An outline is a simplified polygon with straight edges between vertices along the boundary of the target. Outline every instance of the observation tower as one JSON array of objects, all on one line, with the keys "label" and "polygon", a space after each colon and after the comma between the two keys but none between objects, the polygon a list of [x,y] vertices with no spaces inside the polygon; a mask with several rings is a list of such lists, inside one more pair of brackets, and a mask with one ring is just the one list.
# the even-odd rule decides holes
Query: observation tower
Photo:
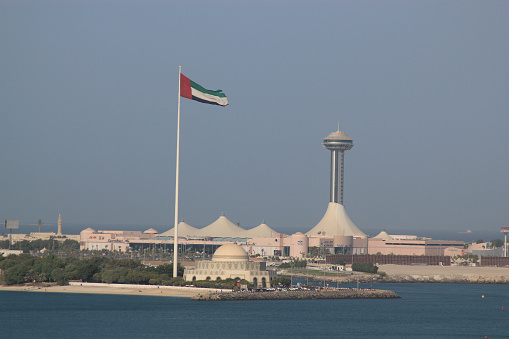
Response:
[{"label": "observation tower", "polygon": [[326,213],[322,219],[313,229],[306,233],[308,235],[323,235],[328,236],[355,237],[366,237],[365,233],[358,229],[348,216],[343,205],[344,160],[344,152],[351,149],[354,146],[353,141],[345,132],[339,131],[339,125],[338,130],[329,134],[323,141],[322,145],[331,152],[330,185],[330,201]]},{"label": "observation tower", "polygon": [[353,141],[346,133],[340,131],[338,126],[338,131],[330,133],[324,140],[322,146],[331,151],[331,166],[330,171],[331,175],[330,180],[330,202],[338,203],[343,205],[343,194],[344,172],[344,152],[351,149],[354,146]]}]

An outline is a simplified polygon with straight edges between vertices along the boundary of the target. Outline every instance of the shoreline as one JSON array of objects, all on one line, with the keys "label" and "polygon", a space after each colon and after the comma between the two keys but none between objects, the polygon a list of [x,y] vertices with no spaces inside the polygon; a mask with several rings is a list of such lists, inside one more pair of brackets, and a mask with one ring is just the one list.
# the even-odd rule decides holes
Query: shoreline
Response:
[{"label": "shoreline", "polygon": [[[509,267],[470,267],[448,266],[412,266],[390,265],[379,265],[379,272],[384,274],[348,274],[342,273],[335,276],[328,276],[297,274],[293,274],[294,277],[308,278],[314,281],[325,281],[331,283],[438,283],[498,284],[509,284]],[[55,293],[79,293],[102,294],[133,295],[140,295],[191,298],[198,295],[232,292],[228,289],[218,289],[178,286],[119,284],[93,283],[70,282],[69,285],[62,286],[44,283],[37,285],[20,285],[12,286],[0,285],[0,291],[50,292]],[[287,272],[284,276],[291,276]]]},{"label": "shoreline", "polygon": [[190,298],[199,294],[220,293],[229,292],[232,290],[222,289],[215,289],[194,287],[172,286],[150,285],[118,284],[69,282],[71,283],[65,286],[41,284],[40,286],[34,285],[18,285],[12,286],[0,285],[0,291],[12,291],[35,292],[68,293],[103,294],[126,295],[140,295],[151,296],[174,297],[183,297]]}]

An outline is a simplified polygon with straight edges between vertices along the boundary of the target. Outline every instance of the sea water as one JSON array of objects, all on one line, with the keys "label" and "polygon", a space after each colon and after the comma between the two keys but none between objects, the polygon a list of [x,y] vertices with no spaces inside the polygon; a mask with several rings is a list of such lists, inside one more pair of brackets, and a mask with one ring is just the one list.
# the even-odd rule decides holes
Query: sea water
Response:
[{"label": "sea water", "polygon": [[0,338],[486,338],[509,338],[509,285],[451,284],[361,284],[361,287],[394,290],[402,299],[311,300],[204,302],[192,301],[187,298],[148,296],[105,295],[0,291]]}]

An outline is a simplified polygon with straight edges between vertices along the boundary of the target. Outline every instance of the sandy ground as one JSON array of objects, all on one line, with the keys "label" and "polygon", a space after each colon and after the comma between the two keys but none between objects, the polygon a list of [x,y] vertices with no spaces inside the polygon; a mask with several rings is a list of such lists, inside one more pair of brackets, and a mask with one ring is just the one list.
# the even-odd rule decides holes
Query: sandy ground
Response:
[{"label": "sandy ground", "polygon": [[[185,297],[189,298],[195,295],[200,294],[214,293],[221,290],[202,288],[189,287],[167,286],[162,286],[146,285],[133,285],[111,284],[87,283],[71,283],[72,284],[65,286],[53,286],[47,287],[25,286],[6,286],[0,285],[0,290],[5,291],[19,291],[42,292],[81,293],[106,294],[139,295],[163,296],[170,297]],[[226,292],[231,290],[222,290]]]},{"label": "sandy ground", "polygon": [[384,272],[388,275],[461,275],[468,275],[491,276],[505,276],[509,277],[509,268],[503,267],[479,267],[457,266],[422,266],[384,265],[378,265],[379,269],[379,272]]}]

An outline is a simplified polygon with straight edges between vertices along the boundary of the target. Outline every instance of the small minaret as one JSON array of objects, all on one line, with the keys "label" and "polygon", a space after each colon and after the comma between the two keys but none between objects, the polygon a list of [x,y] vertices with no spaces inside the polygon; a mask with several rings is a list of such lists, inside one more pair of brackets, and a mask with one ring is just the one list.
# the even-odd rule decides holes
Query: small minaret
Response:
[{"label": "small minaret", "polygon": [[61,214],[59,214],[58,223],[58,230],[57,235],[61,236],[62,234],[62,221]]}]

